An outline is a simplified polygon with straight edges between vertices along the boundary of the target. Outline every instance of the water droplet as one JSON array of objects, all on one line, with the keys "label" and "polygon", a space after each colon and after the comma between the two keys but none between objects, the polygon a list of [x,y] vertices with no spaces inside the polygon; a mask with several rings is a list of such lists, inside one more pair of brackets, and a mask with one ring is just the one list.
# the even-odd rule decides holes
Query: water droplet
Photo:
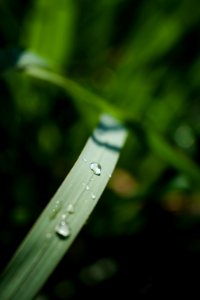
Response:
[{"label": "water droplet", "polygon": [[91,188],[87,185],[86,188],[87,191]]},{"label": "water droplet", "polygon": [[90,165],[90,169],[92,170],[95,175],[100,176],[101,174],[101,169],[102,171],[101,165],[95,162],[92,162]]},{"label": "water droplet", "polygon": [[87,160],[84,156],[83,161],[86,162],[87,162]]},{"label": "water droplet", "polygon": [[55,217],[58,211],[57,208],[54,207],[51,212],[50,217],[52,219]]},{"label": "water droplet", "polygon": [[52,233],[48,232],[46,235],[46,238],[49,239],[52,237]]},{"label": "water droplet", "polygon": [[112,175],[110,174],[108,176],[110,179]]},{"label": "water droplet", "polygon": [[74,205],[73,204],[69,204],[67,208],[67,212],[71,214],[73,214],[75,212]]},{"label": "water droplet", "polygon": [[94,201],[96,199],[96,195],[95,194],[91,194],[91,197]]},{"label": "water droplet", "polygon": [[62,214],[61,218],[64,220],[66,219],[66,214]]},{"label": "water droplet", "polygon": [[52,209],[50,213],[50,219],[54,219],[60,210],[61,210],[62,204],[58,199],[55,203],[55,205]]},{"label": "water droplet", "polygon": [[66,238],[70,236],[70,229],[67,223],[63,220],[56,226],[55,231],[58,236],[62,238]]}]

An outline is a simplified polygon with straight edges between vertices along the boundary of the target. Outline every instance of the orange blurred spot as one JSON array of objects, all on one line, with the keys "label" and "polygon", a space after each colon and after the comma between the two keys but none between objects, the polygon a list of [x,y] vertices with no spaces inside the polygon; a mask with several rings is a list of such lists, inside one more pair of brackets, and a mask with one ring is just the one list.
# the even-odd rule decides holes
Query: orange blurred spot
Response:
[{"label": "orange blurred spot", "polygon": [[114,191],[117,194],[122,197],[129,197],[133,196],[136,192],[138,188],[138,184],[139,185],[135,178],[127,171],[119,168],[115,170],[109,183],[109,185],[110,189]]},{"label": "orange blurred spot", "polygon": [[189,206],[189,210],[191,214],[192,213],[194,215],[200,215],[200,194],[196,193],[198,194],[194,194],[192,197],[192,200]]},{"label": "orange blurred spot", "polygon": [[178,212],[182,212],[187,208],[188,200],[187,196],[182,193],[179,191],[170,191],[164,196],[163,201],[163,205],[165,209],[175,213]]}]

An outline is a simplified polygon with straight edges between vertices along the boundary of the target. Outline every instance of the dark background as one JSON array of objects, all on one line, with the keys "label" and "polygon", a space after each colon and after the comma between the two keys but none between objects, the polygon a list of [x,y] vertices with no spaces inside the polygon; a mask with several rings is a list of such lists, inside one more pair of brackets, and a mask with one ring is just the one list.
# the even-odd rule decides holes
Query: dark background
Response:
[{"label": "dark background", "polygon": [[[200,267],[200,194],[199,190],[200,104],[199,98],[200,68],[200,6],[197,0],[142,0],[138,1],[124,0],[34,1],[10,0],[0,2],[0,63],[1,67],[0,88],[0,213],[1,271],[5,267],[15,250],[73,165],[98,119],[100,113],[93,103],[81,103],[54,85],[31,79],[13,69],[24,50],[28,49],[50,61],[57,69],[86,88],[103,97],[115,109],[132,115],[127,122],[129,136],[115,173],[90,219],[64,258],[36,298],[40,300],[55,299],[105,299],[119,297],[125,299],[163,299],[187,297],[193,299],[200,296],[198,272]],[[148,138],[153,131],[164,139],[159,143],[154,143]]]}]

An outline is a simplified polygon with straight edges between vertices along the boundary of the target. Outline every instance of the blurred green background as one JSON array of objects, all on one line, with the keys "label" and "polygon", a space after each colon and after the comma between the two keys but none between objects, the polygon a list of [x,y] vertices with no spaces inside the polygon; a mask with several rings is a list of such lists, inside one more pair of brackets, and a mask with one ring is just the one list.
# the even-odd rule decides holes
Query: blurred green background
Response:
[{"label": "blurred green background", "polygon": [[[38,295],[36,300],[65,299],[95,299],[123,297],[123,299],[168,299],[172,296],[180,298],[184,296],[194,299],[194,295],[200,296],[198,272],[200,267],[200,170],[199,166],[200,124],[200,5],[198,0],[51,0],[10,0],[0,2],[0,65],[1,69],[0,86],[0,137],[0,173],[1,271],[5,267],[19,244],[73,165],[102,112],[107,112],[104,108],[108,107],[117,115],[123,118],[129,130],[129,136],[109,185],[88,222],[67,254]],[[51,83],[28,77],[25,66],[38,65],[42,68],[49,64],[55,71],[80,84],[85,89],[76,96]],[[99,96],[100,105],[95,97],[87,97],[87,90]]]}]

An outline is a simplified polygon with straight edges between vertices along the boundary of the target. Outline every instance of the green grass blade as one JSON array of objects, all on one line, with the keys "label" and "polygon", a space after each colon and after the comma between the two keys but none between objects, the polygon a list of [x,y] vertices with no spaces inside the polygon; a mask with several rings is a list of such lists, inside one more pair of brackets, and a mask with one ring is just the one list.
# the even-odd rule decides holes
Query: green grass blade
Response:
[{"label": "green grass blade", "polygon": [[154,131],[149,129],[146,132],[148,140],[149,146],[151,147],[152,151],[156,153],[158,155],[164,160],[181,172],[185,174],[199,187],[200,177],[200,172],[199,167],[195,164],[196,163],[192,160],[182,152],[180,150],[176,149],[169,144],[163,137]]},{"label": "green grass blade", "polygon": [[31,7],[24,24],[23,32],[21,40],[22,45],[34,52],[42,56],[47,60],[62,69],[64,65],[68,62],[74,43],[74,31],[76,15],[76,6],[73,0],[64,0],[60,1],[54,0],[50,1],[46,0],[37,0]]},{"label": "green grass blade", "polygon": [[131,119],[133,116],[124,110],[121,110],[109,103],[103,98],[88,90],[77,83],[76,82],[56,73],[46,69],[34,66],[29,66],[24,69],[25,74],[38,79],[41,79],[50,83],[52,83],[62,88],[79,104],[85,104],[93,107],[97,109],[101,112],[106,112],[121,120]]},{"label": "green grass blade", "polygon": [[[0,286],[0,299],[9,300],[25,300],[32,299],[41,287],[68,249],[82,227],[85,223],[100,197],[112,173],[119,156],[119,153],[125,141],[127,133],[126,129],[114,119],[104,114],[101,119],[99,124],[88,141],[73,168],[60,187],[20,247],[3,275]],[[100,165],[91,165],[91,163],[96,163]],[[56,233],[56,227],[60,234]]]}]

